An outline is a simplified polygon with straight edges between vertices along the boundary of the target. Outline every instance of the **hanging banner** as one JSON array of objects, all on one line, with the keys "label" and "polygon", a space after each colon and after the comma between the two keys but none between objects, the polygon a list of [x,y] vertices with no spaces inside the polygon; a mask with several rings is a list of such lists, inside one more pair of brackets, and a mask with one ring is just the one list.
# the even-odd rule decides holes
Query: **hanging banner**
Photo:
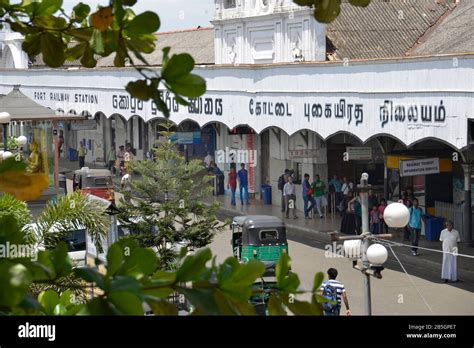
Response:
[{"label": "hanging banner", "polygon": [[422,159],[403,161],[400,162],[400,176],[404,177],[411,176],[425,175],[441,173],[440,172],[439,158],[429,158],[427,159]]}]

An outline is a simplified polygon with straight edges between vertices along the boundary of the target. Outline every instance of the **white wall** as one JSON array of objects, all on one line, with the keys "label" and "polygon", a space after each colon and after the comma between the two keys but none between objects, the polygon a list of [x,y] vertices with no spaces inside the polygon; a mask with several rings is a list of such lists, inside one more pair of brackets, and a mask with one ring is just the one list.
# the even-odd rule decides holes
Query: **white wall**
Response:
[{"label": "white wall", "polygon": [[216,11],[215,20],[212,22],[215,28],[215,44],[216,64],[241,64],[245,63],[254,64],[301,61],[325,61],[326,43],[325,26],[315,21],[312,17],[312,9],[302,8],[290,1],[268,1],[268,7],[263,7],[260,0],[244,2],[237,0],[235,8],[224,9],[222,1],[216,1]]}]

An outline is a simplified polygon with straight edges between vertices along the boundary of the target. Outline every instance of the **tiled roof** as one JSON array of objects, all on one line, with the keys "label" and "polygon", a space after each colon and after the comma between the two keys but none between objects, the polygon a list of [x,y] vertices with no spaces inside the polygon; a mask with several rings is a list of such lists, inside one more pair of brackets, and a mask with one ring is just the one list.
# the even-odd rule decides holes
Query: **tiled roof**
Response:
[{"label": "tiled roof", "polygon": [[[462,0],[457,8],[451,0],[372,0],[368,7],[363,8],[350,5],[347,0],[343,0],[341,14],[335,21],[327,25],[327,53],[330,60],[400,57],[410,54],[427,54],[448,53],[473,51],[473,36],[472,13],[474,6],[474,0]],[[157,49],[151,54],[144,56],[152,66],[159,66],[162,62],[162,48],[169,46],[172,53],[188,53],[192,55],[197,65],[209,65],[215,63],[214,44],[214,28],[199,28],[157,34]],[[98,60],[97,67],[112,67],[114,55]],[[40,57],[35,62],[34,67],[45,66]],[[78,66],[79,62],[68,62],[65,67]],[[428,40],[419,46],[421,39]],[[141,64],[138,59],[136,63]]]},{"label": "tiled roof", "polygon": [[[214,64],[214,28],[198,28],[200,29],[184,30],[157,34],[156,50],[152,54],[144,55],[148,62],[152,65],[161,65],[162,61],[162,49],[165,47],[171,47],[171,54],[190,53],[193,57],[196,64],[201,65]],[[102,67],[113,66],[114,55],[103,58],[98,62],[98,67]],[[140,66],[140,60],[135,62]]]},{"label": "tiled roof", "polygon": [[451,53],[467,53],[474,52],[474,1],[470,0],[462,0],[452,12],[430,33],[420,40],[420,44],[415,47],[411,54],[418,55],[446,54]]},{"label": "tiled roof", "polygon": [[445,1],[439,0],[372,0],[370,4],[364,8],[352,6],[346,0],[342,5],[341,13],[338,18],[327,26],[327,36],[336,48],[336,54],[339,59],[361,59],[395,57],[403,56],[430,27],[435,24],[438,20],[449,8]]}]

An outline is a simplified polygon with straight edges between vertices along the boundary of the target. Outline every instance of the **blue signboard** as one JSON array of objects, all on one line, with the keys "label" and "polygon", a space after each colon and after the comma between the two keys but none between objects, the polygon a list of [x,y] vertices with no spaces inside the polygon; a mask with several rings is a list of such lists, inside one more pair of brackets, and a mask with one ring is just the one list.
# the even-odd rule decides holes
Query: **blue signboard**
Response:
[{"label": "blue signboard", "polygon": [[201,132],[199,131],[195,131],[197,132],[178,132],[172,135],[171,137],[171,141],[176,142],[179,144],[183,145],[187,145],[202,144]]}]

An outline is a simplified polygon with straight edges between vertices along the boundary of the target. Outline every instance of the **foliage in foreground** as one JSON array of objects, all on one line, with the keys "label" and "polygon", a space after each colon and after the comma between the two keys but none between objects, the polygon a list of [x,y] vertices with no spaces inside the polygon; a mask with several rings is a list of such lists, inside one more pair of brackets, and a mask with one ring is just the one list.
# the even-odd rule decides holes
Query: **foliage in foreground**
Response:
[{"label": "foliage in foreground", "polygon": [[[165,117],[169,117],[170,109],[164,100],[162,90],[165,89],[174,94],[174,102],[183,105],[188,105],[190,101],[185,98],[197,98],[206,92],[206,84],[204,79],[192,73],[195,63],[194,59],[187,53],[170,55],[170,47],[163,48],[163,63],[161,72],[148,68],[147,54],[154,52],[156,48],[156,38],[154,34],[159,30],[161,23],[159,16],[153,10],[137,14],[133,11],[137,0],[110,0],[109,5],[104,7],[100,6],[94,13],[87,3],[79,2],[74,6],[72,13],[66,13],[63,8],[63,0],[44,0],[38,1],[24,0],[18,3],[8,0],[0,0],[0,29],[6,24],[10,25],[11,29],[24,35],[23,48],[32,59],[41,54],[45,64],[51,67],[61,67],[68,61],[79,60],[82,66],[92,69],[97,65],[97,57],[105,57],[114,54],[114,67],[134,66],[141,78],[131,82],[126,87],[133,97],[145,101],[152,100]],[[327,24],[337,18],[341,11],[341,0],[293,0],[296,4],[313,8],[315,20]],[[370,0],[348,0],[351,5],[364,7],[370,4]]]},{"label": "foliage in foreground", "polygon": [[[0,258],[0,314],[8,315],[144,315],[144,303],[157,315],[178,315],[178,307],[166,300],[172,294],[178,294],[178,298],[188,301],[194,309],[191,315],[255,315],[255,310],[248,300],[255,293],[251,285],[260,279],[265,270],[264,264],[256,260],[241,265],[233,256],[218,266],[209,249],[201,249],[195,255],[185,256],[186,248],[180,254],[177,268],[171,272],[158,269],[159,261],[154,250],[140,247],[133,239],[123,239],[109,247],[105,272],[99,272],[97,266],[101,263],[96,259],[96,267],[74,268],[68,255],[66,244],[62,241],[52,250],[39,251],[37,261],[30,258]],[[285,315],[289,312],[298,315],[321,315],[323,298],[316,293],[323,279],[323,274],[319,273],[315,276],[311,302],[298,301],[295,296],[302,293],[298,290],[300,282],[296,274],[289,272],[290,258],[284,253],[276,267],[277,287],[271,295],[268,311],[272,315]],[[5,217],[0,220],[0,243],[25,244],[24,236],[13,217]],[[77,298],[74,294],[75,287],[90,289],[93,285],[96,289],[93,296],[86,300]],[[72,276],[78,281],[70,282],[72,288],[60,290],[53,285]],[[48,285],[49,289],[41,292],[36,298],[31,289],[39,284]]]},{"label": "foliage in foreground", "polygon": [[[192,160],[188,162],[178,151],[175,143],[171,142],[171,133],[166,133],[165,139],[157,142],[154,148],[154,161],[132,161],[128,168],[133,174],[130,183],[131,191],[123,191],[124,195],[118,204],[121,211],[119,218],[123,225],[135,231],[134,237],[139,241],[142,246],[156,248],[160,261],[160,268],[165,269],[172,268],[179,251],[178,245],[193,250],[204,247],[210,244],[215,234],[221,232],[227,226],[218,220],[216,214],[219,208],[218,202],[207,206],[203,201],[212,194],[212,188],[209,183],[213,177],[203,174],[204,169],[200,160]],[[138,220],[132,217],[140,217]]]}]

